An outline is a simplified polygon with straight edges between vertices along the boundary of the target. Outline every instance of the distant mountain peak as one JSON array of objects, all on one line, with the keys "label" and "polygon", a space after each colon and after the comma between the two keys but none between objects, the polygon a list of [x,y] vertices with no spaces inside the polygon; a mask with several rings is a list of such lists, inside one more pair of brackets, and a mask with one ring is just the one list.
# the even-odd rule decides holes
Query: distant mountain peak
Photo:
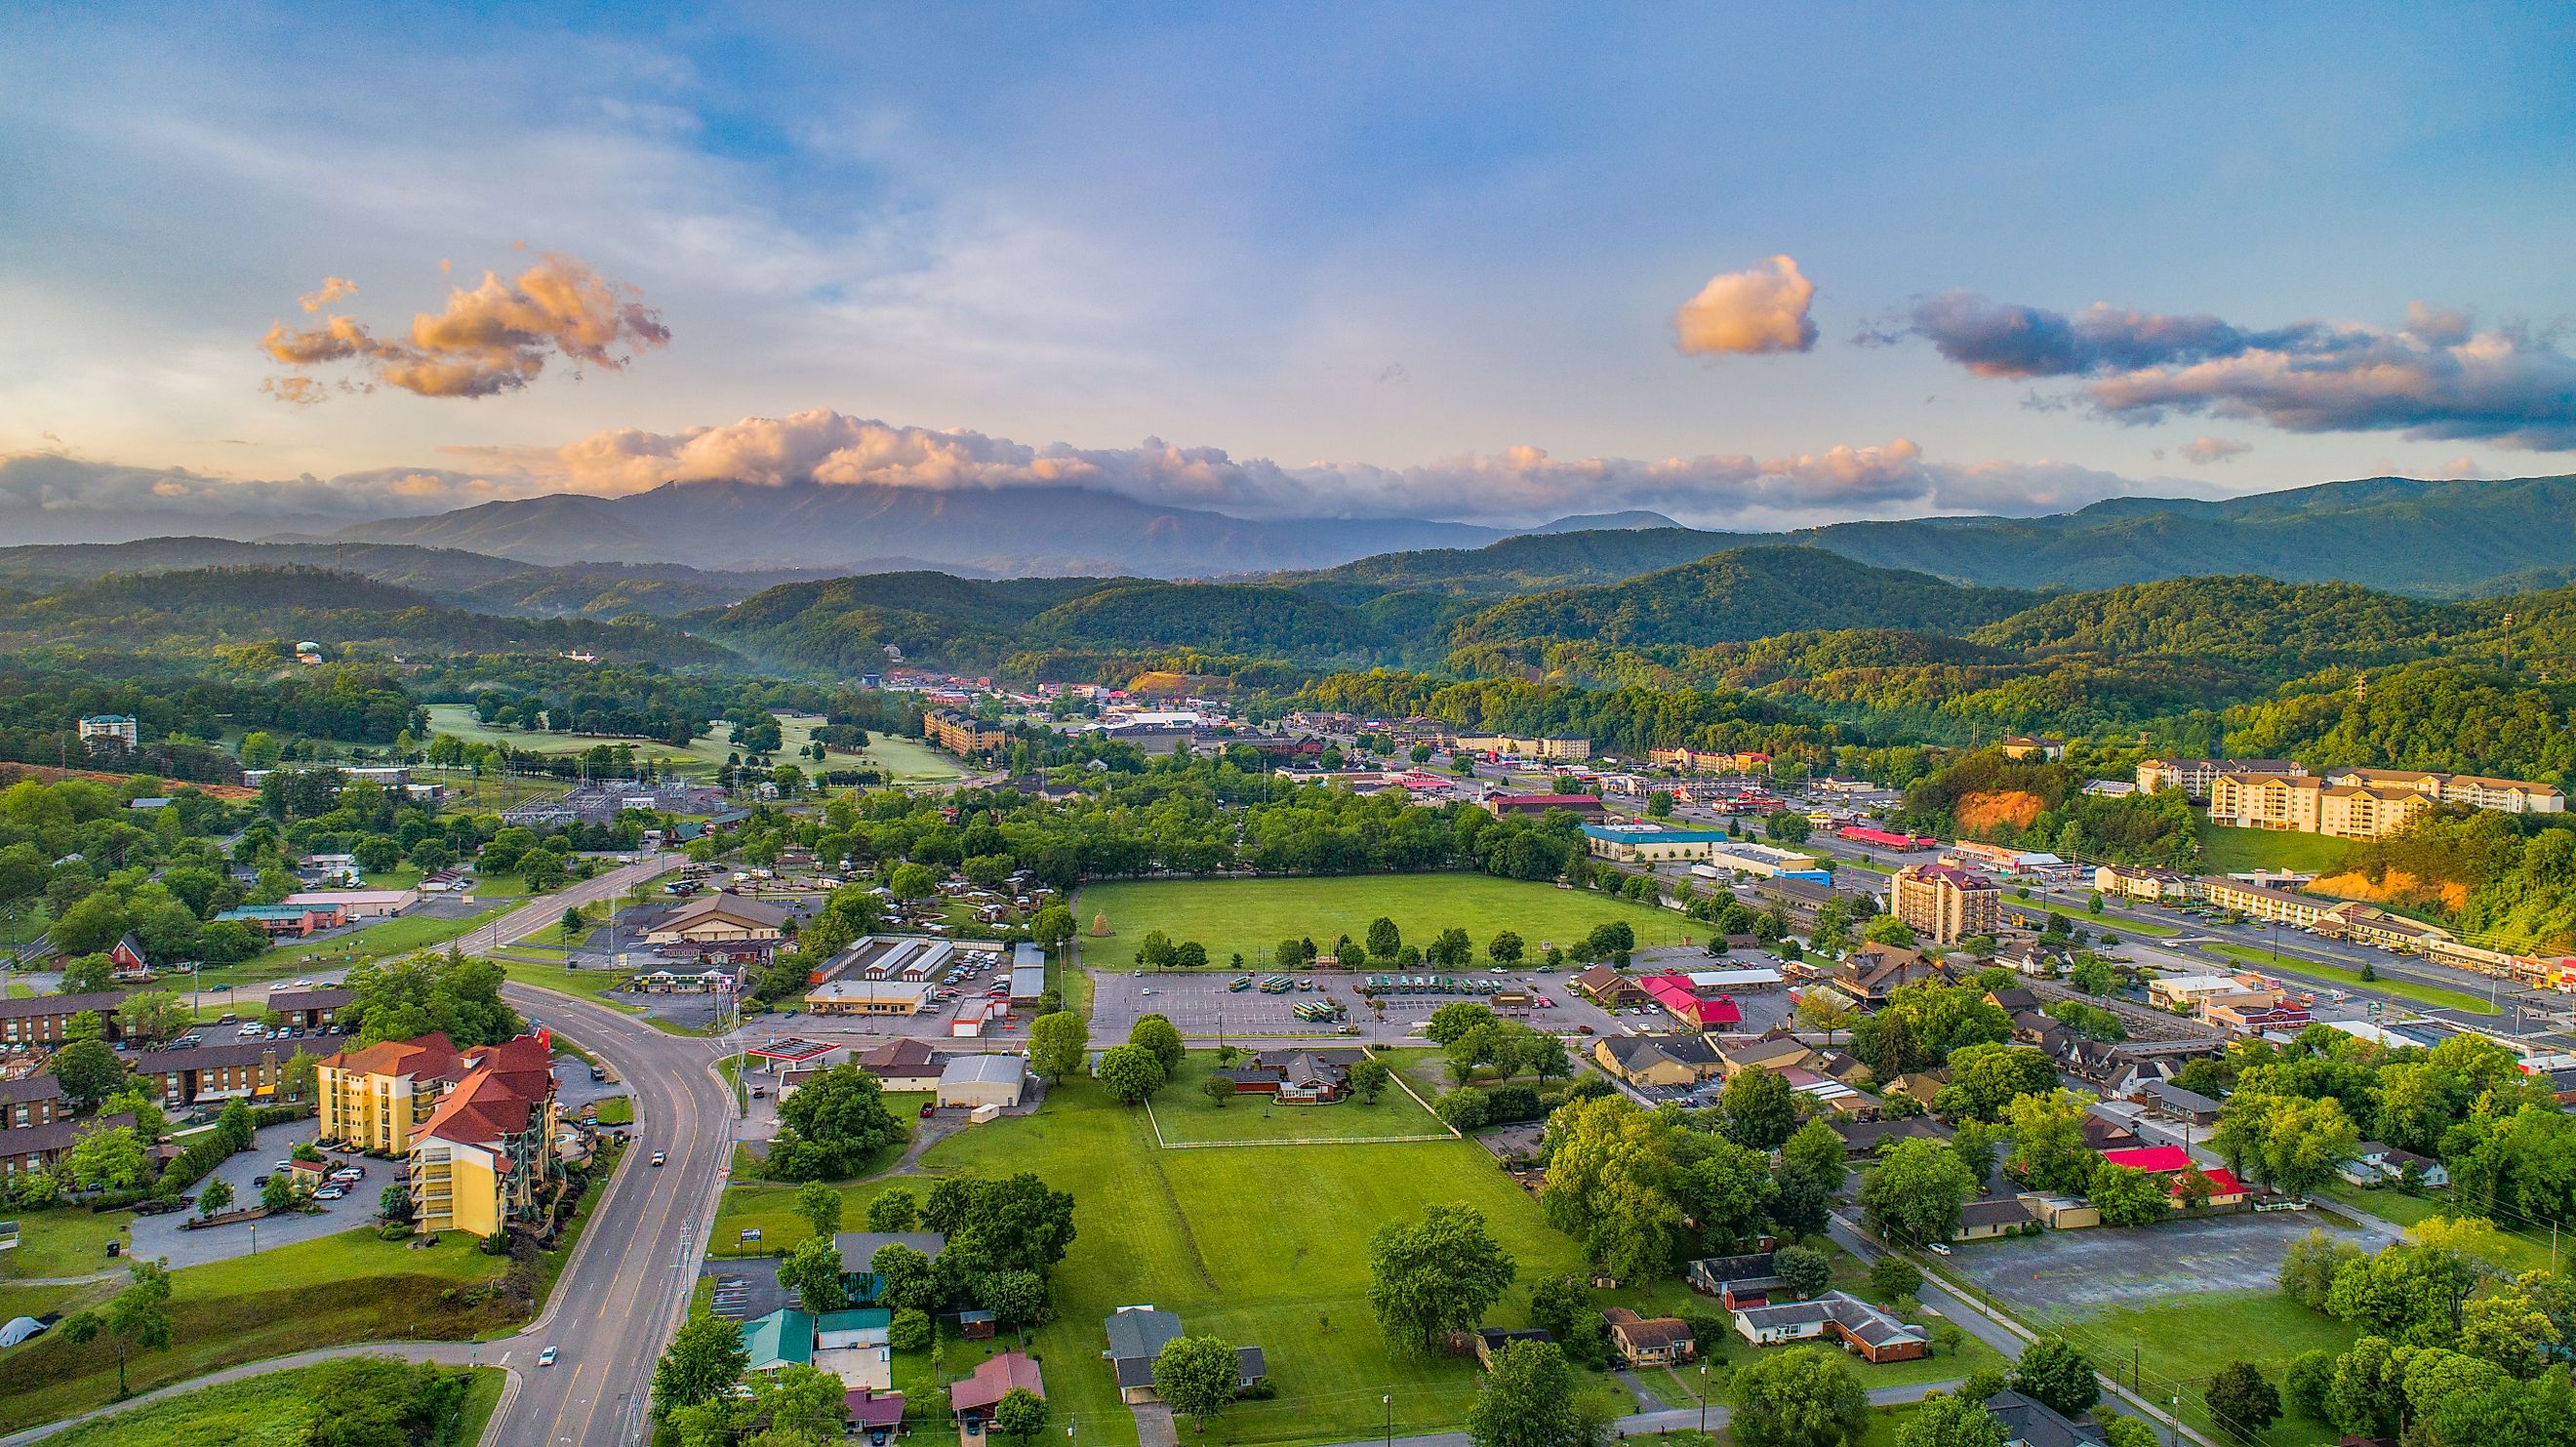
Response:
[{"label": "distant mountain peak", "polygon": [[1627,531],[1657,529],[1680,529],[1683,525],[1671,518],[1651,510],[1628,510],[1615,513],[1565,516],[1524,531],[1535,534],[1554,534],[1584,531]]}]

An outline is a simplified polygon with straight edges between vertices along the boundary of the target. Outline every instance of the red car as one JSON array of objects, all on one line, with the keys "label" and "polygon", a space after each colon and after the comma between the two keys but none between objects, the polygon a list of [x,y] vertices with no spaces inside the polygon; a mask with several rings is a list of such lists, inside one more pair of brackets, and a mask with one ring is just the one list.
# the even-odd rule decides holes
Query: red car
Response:
[{"label": "red car", "polygon": [[919,1112],[921,1118],[930,1118],[934,1116],[936,1109],[936,1102],[924,1103]]}]

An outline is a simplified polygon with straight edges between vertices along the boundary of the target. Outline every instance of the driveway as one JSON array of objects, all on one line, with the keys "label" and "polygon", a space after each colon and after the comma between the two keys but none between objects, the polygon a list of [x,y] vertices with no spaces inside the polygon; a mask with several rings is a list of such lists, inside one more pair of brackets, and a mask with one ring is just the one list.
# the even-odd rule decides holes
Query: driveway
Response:
[{"label": "driveway", "polygon": [[[193,1212],[136,1217],[131,1230],[132,1251],[145,1259],[164,1257],[173,1269],[250,1255],[254,1245],[264,1250],[334,1234],[372,1223],[383,1186],[392,1181],[393,1162],[331,1155],[334,1164],[345,1161],[363,1166],[369,1173],[344,1199],[319,1203],[319,1212],[277,1214],[247,1223],[193,1230],[180,1229]],[[233,1185],[236,1205],[257,1204],[261,1193],[252,1178],[270,1174],[295,1144],[316,1140],[318,1120],[308,1119],[263,1128],[256,1134],[252,1149],[234,1155],[207,1178],[221,1178]]]}]

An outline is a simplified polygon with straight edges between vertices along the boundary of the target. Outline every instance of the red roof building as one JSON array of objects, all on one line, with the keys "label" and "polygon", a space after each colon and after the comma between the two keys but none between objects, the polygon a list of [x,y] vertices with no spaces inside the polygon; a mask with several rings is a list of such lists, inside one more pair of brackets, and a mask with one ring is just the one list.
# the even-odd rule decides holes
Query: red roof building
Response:
[{"label": "red roof building", "polygon": [[1935,846],[1940,841],[1930,837],[1896,833],[1867,826],[1844,826],[1837,831],[1838,837],[1845,840],[1903,852],[1927,849]]},{"label": "red roof building", "polygon": [[[2102,1152],[2102,1160],[2107,1165],[2119,1165],[2171,1178],[2168,1186],[2178,1201],[2183,1191],[2183,1180],[2196,1165],[2184,1147],[2167,1145],[2126,1149]],[[2211,1188],[2208,1202],[2215,1205],[2231,1205],[2241,1201],[2248,1192],[2246,1186],[2223,1166],[2200,1169]]]},{"label": "red roof building", "polygon": [[962,1417],[971,1414],[981,1420],[1012,1389],[1023,1388],[1043,1399],[1045,1392],[1038,1364],[1026,1354],[1014,1351],[991,1357],[978,1365],[970,1376],[951,1384],[949,1394],[953,1412]]},{"label": "red roof building", "polygon": [[1675,973],[1647,977],[1638,983],[1657,1004],[1682,1021],[1703,1030],[1741,1024],[1742,1012],[1729,996],[1699,997],[1687,977]]}]

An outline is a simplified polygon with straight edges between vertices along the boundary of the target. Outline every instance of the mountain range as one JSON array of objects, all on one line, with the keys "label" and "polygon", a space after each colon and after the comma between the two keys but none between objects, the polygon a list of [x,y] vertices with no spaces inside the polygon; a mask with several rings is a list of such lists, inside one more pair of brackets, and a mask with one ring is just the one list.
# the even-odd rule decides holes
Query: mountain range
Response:
[{"label": "mountain range", "polygon": [[1160,506],[1077,486],[943,490],[872,485],[677,483],[620,498],[560,495],[352,525],[324,539],[458,550],[548,566],[597,563],[844,574],[921,569],[987,576],[1259,577],[1311,587],[1348,602],[1415,588],[1490,595],[1620,580],[1739,547],[1796,542],[1872,564],[1987,586],[2100,588],[2167,577],[2255,573],[2296,581],[2343,580],[2392,591],[2447,597],[2552,585],[2576,574],[2576,475],[2494,481],[2370,478],[2219,501],[2124,497],[2045,517],[1974,516],[1843,523],[1778,534],[1685,528],[1651,511],[1571,518],[1520,531],[1408,518],[1247,520],[1212,511]]}]

